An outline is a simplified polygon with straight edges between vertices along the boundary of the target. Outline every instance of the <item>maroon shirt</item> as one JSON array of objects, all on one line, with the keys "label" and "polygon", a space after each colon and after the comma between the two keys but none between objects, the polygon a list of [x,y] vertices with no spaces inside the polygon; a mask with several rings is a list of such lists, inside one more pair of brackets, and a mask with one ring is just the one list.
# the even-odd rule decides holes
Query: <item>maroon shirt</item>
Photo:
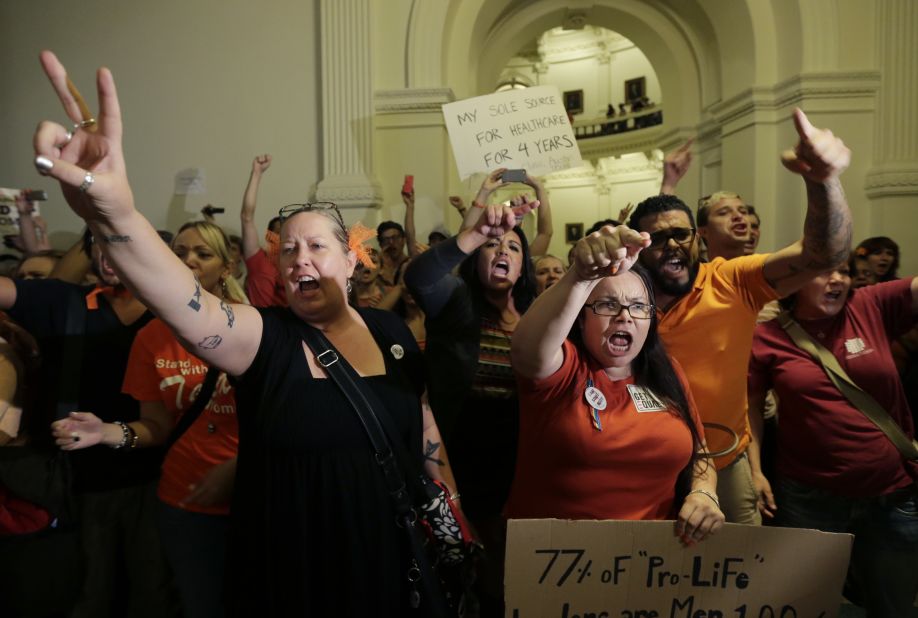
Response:
[{"label": "maroon shirt", "polygon": [[[797,347],[775,319],[757,326],[754,337],[749,375],[749,393],[761,393],[773,387],[778,395],[778,431],[777,470],[779,475],[809,486],[852,497],[876,496],[909,486],[918,475],[918,462],[906,462],[891,441],[862,412],[851,405],[831,382],[820,365],[807,353]],[[816,340],[832,352],[851,379],[886,409],[910,438],[914,435],[912,419],[903,389],[890,350],[890,341],[911,328],[914,322],[910,278],[857,289],[836,317],[800,322],[801,326]]]}]

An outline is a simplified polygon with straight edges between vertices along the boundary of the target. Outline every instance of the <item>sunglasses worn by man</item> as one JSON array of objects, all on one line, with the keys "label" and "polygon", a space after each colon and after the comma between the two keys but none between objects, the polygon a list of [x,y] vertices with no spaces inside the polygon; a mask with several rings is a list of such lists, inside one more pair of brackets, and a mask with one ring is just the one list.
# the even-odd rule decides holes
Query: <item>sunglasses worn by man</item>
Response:
[{"label": "sunglasses worn by man", "polygon": [[696,228],[671,228],[649,234],[651,242],[648,248],[659,248],[665,246],[668,242],[671,239],[680,245],[689,245],[694,239],[696,232]]}]

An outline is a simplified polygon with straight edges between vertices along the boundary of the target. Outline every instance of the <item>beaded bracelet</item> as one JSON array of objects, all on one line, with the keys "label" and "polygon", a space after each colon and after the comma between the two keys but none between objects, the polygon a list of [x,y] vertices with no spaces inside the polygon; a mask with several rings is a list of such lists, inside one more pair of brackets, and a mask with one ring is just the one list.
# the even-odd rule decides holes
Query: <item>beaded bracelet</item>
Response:
[{"label": "beaded bracelet", "polygon": [[459,500],[461,496],[459,492],[458,491],[449,496],[449,499],[451,502],[455,502]]},{"label": "beaded bracelet", "polygon": [[713,494],[706,490],[702,489],[695,489],[690,491],[687,495],[698,494],[702,494],[706,496],[712,500],[719,509],[719,501],[717,497]]},{"label": "beaded bracelet", "polygon": [[120,449],[126,447],[129,441],[132,431],[128,424],[121,421],[114,421],[114,424],[120,426],[122,433],[122,438],[120,443],[113,445],[109,445],[114,449]]}]

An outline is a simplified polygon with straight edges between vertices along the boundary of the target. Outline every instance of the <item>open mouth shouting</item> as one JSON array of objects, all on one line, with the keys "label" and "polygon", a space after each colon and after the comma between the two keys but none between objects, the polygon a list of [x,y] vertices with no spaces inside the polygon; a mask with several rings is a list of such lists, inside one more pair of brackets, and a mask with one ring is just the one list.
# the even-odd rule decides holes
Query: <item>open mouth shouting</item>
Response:
[{"label": "open mouth shouting", "polygon": [[508,279],[510,272],[510,262],[507,258],[501,257],[494,261],[491,269],[491,273],[494,278],[501,279]]},{"label": "open mouth shouting", "polygon": [[738,237],[745,237],[748,235],[749,229],[748,223],[744,222],[739,222],[733,225],[732,225],[730,229],[733,234]]},{"label": "open mouth shouting", "polygon": [[681,252],[665,254],[660,261],[660,270],[663,275],[675,279],[680,278],[687,274],[688,266],[688,261],[685,255]]},{"label": "open mouth shouting", "polygon": [[632,334],[623,330],[617,330],[608,337],[609,344],[613,353],[625,353],[629,351],[631,347],[633,339]]},{"label": "open mouth shouting", "polygon": [[300,292],[307,292],[316,290],[320,287],[318,280],[314,277],[310,275],[303,275],[297,279],[298,284],[298,288]]}]

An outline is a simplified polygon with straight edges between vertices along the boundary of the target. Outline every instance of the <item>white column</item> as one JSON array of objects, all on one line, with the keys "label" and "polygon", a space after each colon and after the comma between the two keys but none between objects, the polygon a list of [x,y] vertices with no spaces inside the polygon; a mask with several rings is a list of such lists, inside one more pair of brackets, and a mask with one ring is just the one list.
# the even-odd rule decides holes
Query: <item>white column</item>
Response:
[{"label": "white column", "polygon": [[918,213],[918,141],[915,137],[918,132],[918,73],[915,68],[915,60],[918,56],[918,4],[912,0],[884,0],[877,3],[876,35],[881,76],[874,132],[875,145],[874,166],[867,175],[865,186],[866,193],[871,202],[871,230],[873,234],[890,236],[903,248],[901,273],[914,273],[918,268],[918,257],[912,249],[918,242],[918,227],[914,224]]},{"label": "white column", "polygon": [[321,29],[323,176],[317,187],[316,196],[318,200],[336,202],[340,207],[362,208],[380,205],[381,191],[373,172],[373,119],[374,115],[373,94],[372,57],[373,43],[371,13],[372,0],[320,0]]}]

